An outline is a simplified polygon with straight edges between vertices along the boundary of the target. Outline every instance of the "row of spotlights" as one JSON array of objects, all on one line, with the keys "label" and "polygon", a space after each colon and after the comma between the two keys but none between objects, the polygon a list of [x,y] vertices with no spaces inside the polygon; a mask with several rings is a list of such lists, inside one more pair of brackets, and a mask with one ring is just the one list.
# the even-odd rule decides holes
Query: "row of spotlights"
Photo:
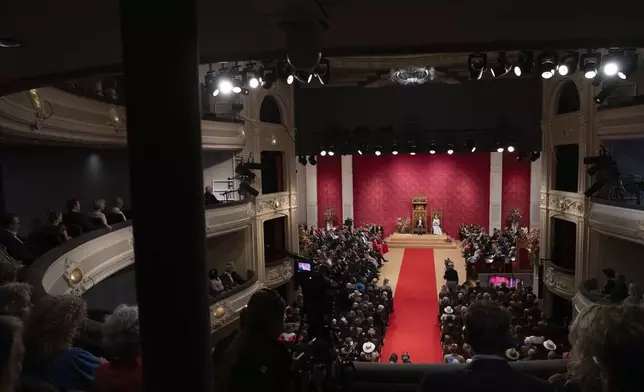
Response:
[{"label": "row of spotlights", "polygon": [[[529,156],[530,161],[534,162],[540,158],[540,151],[532,151]],[[317,163],[316,157],[313,155],[308,156],[308,163],[312,165],[316,165]],[[521,162],[523,159],[528,157],[527,155],[520,151],[517,157],[517,161]],[[305,165],[307,164],[307,156],[300,156],[298,160],[300,164]],[[453,147],[449,146],[446,152],[451,156],[454,152]],[[380,156],[382,153],[382,149],[376,149],[374,153],[376,156]],[[508,146],[507,151],[510,152],[514,152],[515,148],[512,146]],[[392,155],[398,155],[398,150],[394,148],[392,151]],[[324,156],[330,152],[327,151],[320,151],[320,155]],[[412,151],[408,154],[415,157],[416,152]],[[363,155],[363,152],[360,148],[358,151],[359,155]],[[434,150],[430,150],[430,154],[434,154],[437,152]],[[501,148],[496,151],[501,152],[505,151]],[[321,153],[325,152],[325,154]],[[332,154],[329,156],[333,156]]]},{"label": "row of spotlights", "polygon": [[[506,147],[498,142],[497,147],[497,152],[504,152],[507,148],[507,151],[511,153],[515,151],[515,147],[511,144]],[[334,152],[333,147],[329,147],[326,149],[322,149],[319,154],[321,156],[334,156]],[[472,142],[465,143],[465,149],[473,153],[478,149]],[[455,146],[452,144],[448,144],[445,152],[450,155],[454,154],[455,150]],[[433,155],[437,153],[437,148],[435,143],[431,143],[428,152]],[[374,147],[374,154],[378,156],[382,155],[383,151],[382,147]],[[391,151],[391,155],[398,155],[399,151],[395,144]],[[416,155],[415,149],[412,145],[412,151],[408,154],[412,155]],[[357,151],[359,155],[363,155],[363,148],[359,148]]]},{"label": "row of spotlights", "polygon": [[[612,50],[602,58],[602,54],[592,51],[581,54],[573,50],[560,57],[557,52],[545,52],[539,55],[537,64],[541,77],[545,79],[550,79],[556,74],[563,76],[571,75],[579,68],[587,79],[594,79],[601,70],[603,76],[608,78],[617,77],[624,80],[636,71],[638,64],[638,55],[634,52],[628,51]],[[488,68],[486,53],[471,53],[468,58],[468,67],[471,79],[481,79],[487,69],[496,78],[507,74],[513,70],[516,76],[530,73],[535,65],[534,54],[528,51],[521,51],[515,64],[510,63],[505,52],[500,52],[495,66]]]}]

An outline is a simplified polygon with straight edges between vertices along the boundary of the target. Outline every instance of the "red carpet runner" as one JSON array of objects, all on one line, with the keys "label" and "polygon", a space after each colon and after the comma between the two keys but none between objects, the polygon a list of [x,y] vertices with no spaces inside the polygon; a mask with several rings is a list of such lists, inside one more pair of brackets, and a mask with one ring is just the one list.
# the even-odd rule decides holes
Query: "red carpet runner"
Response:
[{"label": "red carpet runner", "polygon": [[399,358],[405,352],[409,352],[412,363],[440,363],[442,359],[442,350],[440,340],[440,329],[437,323],[437,316],[438,308],[433,249],[413,249],[409,248],[404,251],[403,261],[394,297],[394,312],[390,320],[390,325],[387,331],[380,361],[386,363],[393,352],[397,353]]}]

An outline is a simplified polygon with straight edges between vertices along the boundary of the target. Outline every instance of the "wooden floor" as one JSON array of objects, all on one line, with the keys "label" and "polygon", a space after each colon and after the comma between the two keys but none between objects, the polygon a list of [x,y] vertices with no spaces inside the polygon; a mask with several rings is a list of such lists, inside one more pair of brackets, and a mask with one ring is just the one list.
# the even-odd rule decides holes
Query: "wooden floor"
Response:
[{"label": "wooden floor", "polygon": [[[455,267],[458,272],[461,283],[466,279],[465,261],[461,253],[460,247],[456,246],[449,249],[438,249],[434,248],[434,259],[436,275],[435,282],[438,292],[444,283],[443,277],[444,269],[444,261],[448,256],[454,263]],[[384,256],[390,261],[385,263],[381,270],[381,283],[385,278],[389,278],[394,295],[398,281],[398,278],[402,264],[405,248],[393,248],[389,247],[389,253]],[[432,262],[430,259],[428,262]]]}]

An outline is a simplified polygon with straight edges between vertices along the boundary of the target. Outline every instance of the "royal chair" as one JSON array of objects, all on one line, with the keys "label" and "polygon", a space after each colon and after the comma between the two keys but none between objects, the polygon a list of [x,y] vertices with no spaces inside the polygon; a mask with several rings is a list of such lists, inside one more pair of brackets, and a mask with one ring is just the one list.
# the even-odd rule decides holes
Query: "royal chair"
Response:
[{"label": "royal chair", "polygon": [[[427,200],[425,196],[414,196],[412,199],[412,233],[417,234],[427,234],[428,230],[427,213]],[[419,227],[419,219],[423,223]]]}]

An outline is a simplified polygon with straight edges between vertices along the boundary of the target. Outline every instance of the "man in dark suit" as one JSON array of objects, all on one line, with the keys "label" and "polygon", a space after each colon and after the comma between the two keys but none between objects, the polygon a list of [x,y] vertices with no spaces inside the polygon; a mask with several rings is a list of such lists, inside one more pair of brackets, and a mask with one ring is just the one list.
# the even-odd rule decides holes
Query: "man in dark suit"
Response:
[{"label": "man in dark suit", "polygon": [[219,204],[220,202],[213,193],[213,189],[212,186],[206,186],[205,188],[204,201],[206,206],[210,205]]},{"label": "man in dark suit", "polygon": [[0,245],[5,247],[7,252],[11,257],[27,266],[35,260],[35,255],[30,250],[25,241],[18,236],[18,234],[20,227],[20,218],[15,214],[8,213],[3,215],[0,222]]},{"label": "man in dark suit", "polygon": [[73,226],[77,226],[82,230],[81,234],[100,229],[105,227],[99,226],[90,221],[88,217],[80,212],[81,208],[80,201],[77,199],[71,199],[66,202],[66,206],[68,211],[63,217],[63,223],[67,226],[68,230]]},{"label": "man in dark suit", "polygon": [[433,391],[450,390],[462,392],[497,392],[501,390],[508,392],[551,392],[551,387],[547,382],[513,370],[508,363],[504,353],[510,343],[510,316],[507,310],[491,301],[476,301],[466,309],[464,318],[465,340],[471,345],[474,355],[471,363],[464,365],[451,365],[454,369],[447,369],[440,372],[427,374],[422,381],[418,391]]}]

